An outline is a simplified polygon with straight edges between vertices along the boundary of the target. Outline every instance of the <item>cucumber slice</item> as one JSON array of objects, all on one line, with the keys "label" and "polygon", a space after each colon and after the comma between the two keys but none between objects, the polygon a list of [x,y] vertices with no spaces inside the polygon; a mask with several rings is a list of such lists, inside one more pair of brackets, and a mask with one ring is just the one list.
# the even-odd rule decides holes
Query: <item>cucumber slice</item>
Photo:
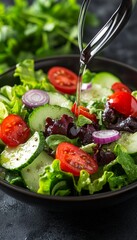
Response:
[{"label": "cucumber slice", "polygon": [[37,192],[39,188],[39,181],[40,173],[41,175],[44,171],[46,166],[51,164],[54,159],[50,156],[44,151],[42,151],[34,161],[30,164],[21,170],[21,174],[28,189],[29,189],[34,192]]},{"label": "cucumber slice", "polygon": [[92,80],[92,84],[98,84],[102,86],[100,87],[107,88],[111,89],[111,86],[116,82],[121,82],[119,78],[118,78],[114,75],[108,72],[100,72],[99,74],[98,72]]},{"label": "cucumber slice", "polygon": [[88,102],[92,100],[94,101],[96,99],[98,100],[104,98],[102,97],[107,97],[112,94],[112,93],[111,89],[105,88],[104,86],[104,89],[101,85],[97,84],[94,84],[90,90],[86,90],[81,92],[81,101],[86,103],[90,103]]},{"label": "cucumber slice", "polygon": [[29,116],[29,120],[28,118],[29,125],[32,130],[40,131],[44,131],[45,127],[45,121],[47,117],[49,117],[53,119],[59,119],[64,114],[66,114],[73,117],[73,114],[69,109],[61,107],[56,105],[51,105],[47,104],[45,105],[44,105],[34,109],[33,111]]},{"label": "cucumber slice", "polygon": [[50,98],[49,104],[50,103],[52,105],[57,105],[61,107],[65,107],[66,108],[71,109],[71,108],[73,104],[73,103],[61,94],[56,92],[48,92],[48,94]]},{"label": "cucumber slice", "polygon": [[117,142],[117,143],[122,145],[127,151],[129,154],[137,153],[137,132],[133,133],[123,133],[121,137]]},{"label": "cucumber slice", "polygon": [[25,143],[13,148],[7,146],[3,152],[1,153],[1,157],[0,162],[1,166],[5,168],[5,169],[14,170],[18,170],[24,167],[32,162],[40,153],[44,148],[45,144],[45,139],[42,133],[36,132],[35,132],[31,138]]}]

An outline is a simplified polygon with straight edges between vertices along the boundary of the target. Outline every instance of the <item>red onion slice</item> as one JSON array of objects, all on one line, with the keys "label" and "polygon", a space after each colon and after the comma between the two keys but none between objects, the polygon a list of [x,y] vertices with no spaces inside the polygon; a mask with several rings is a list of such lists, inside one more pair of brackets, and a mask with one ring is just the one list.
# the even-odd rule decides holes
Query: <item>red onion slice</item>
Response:
[{"label": "red onion slice", "polygon": [[107,144],[117,140],[120,138],[120,133],[116,130],[102,130],[98,131],[93,132],[93,134],[92,134],[94,142],[100,144]]},{"label": "red onion slice", "polygon": [[45,104],[49,102],[49,96],[47,92],[42,90],[37,89],[33,89],[28,91],[22,96],[22,100],[25,105],[30,108],[34,108]]},{"label": "red onion slice", "polygon": [[82,83],[81,89],[82,91],[86,90],[90,90],[92,86],[92,84],[90,83]]}]

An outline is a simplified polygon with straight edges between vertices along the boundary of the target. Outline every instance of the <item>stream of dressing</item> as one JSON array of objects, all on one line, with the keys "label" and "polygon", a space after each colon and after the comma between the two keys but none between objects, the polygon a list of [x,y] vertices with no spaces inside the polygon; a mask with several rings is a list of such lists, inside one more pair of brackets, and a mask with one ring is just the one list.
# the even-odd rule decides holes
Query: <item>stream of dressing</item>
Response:
[{"label": "stream of dressing", "polygon": [[81,8],[78,21],[78,42],[80,53],[79,70],[77,86],[76,95],[76,102],[77,110],[80,105],[81,97],[81,93],[82,77],[84,72],[87,66],[88,61],[87,63],[86,60],[86,56],[84,56],[84,59],[82,54],[83,48],[83,31],[85,19],[86,14],[87,10],[90,0],[86,0],[88,1],[84,1],[81,7]]}]

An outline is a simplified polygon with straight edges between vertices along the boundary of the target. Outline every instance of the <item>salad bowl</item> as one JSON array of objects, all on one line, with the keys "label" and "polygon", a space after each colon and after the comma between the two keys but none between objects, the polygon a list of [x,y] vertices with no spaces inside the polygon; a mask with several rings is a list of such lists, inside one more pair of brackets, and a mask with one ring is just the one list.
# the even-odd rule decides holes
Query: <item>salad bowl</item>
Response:
[{"label": "salad bowl", "polygon": [[[0,179],[0,189],[9,195],[19,200],[27,203],[33,205],[45,207],[48,210],[57,211],[61,211],[74,210],[81,211],[87,209],[92,209],[106,207],[114,205],[126,200],[137,195],[137,182],[132,183],[124,187],[119,190],[96,193],[92,195],[74,196],[53,196],[38,194],[30,191],[22,187],[17,186],[9,184],[6,180]],[[96,57],[93,61],[88,64],[88,68],[94,72],[104,72],[102,71],[110,72],[116,76],[121,79],[122,82],[132,89],[137,89],[137,70],[131,67],[116,61],[100,57]],[[35,69],[37,70],[42,69],[46,74],[51,67],[58,66],[66,67],[78,74],[79,68],[79,55],[69,55],[67,56],[53,57],[39,60],[35,61]],[[14,78],[13,75],[15,68],[16,67],[12,67],[12,68],[0,76],[0,87],[7,85],[13,86],[14,84],[18,84],[19,82],[18,78]]]}]

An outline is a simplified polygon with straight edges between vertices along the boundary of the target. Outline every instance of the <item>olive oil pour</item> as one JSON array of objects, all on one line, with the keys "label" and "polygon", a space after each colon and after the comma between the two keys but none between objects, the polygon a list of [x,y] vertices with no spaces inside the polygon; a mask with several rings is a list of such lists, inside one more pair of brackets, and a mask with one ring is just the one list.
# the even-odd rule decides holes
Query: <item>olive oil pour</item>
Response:
[{"label": "olive oil pour", "polygon": [[77,84],[76,95],[76,106],[79,107],[80,106],[81,98],[81,92],[82,78],[84,71],[86,68],[86,64],[82,63],[80,63],[80,67],[79,72]]},{"label": "olive oil pour", "polygon": [[80,105],[81,96],[81,92],[82,78],[85,68],[86,69],[88,62],[111,41],[114,39],[126,24],[128,21],[131,15],[133,9],[137,1],[137,0],[122,0],[121,3],[114,13],[107,22],[101,29],[87,45],[84,49],[83,46],[83,33],[84,25],[86,14],[89,4],[91,0],[83,0],[80,11],[79,15],[78,24],[78,41],[80,53],[80,61],[79,65],[80,65],[78,80],[77,85],[76,98],[76,102],[77,110]]},{"label": "olive oil pour", "polygon": [[80,105],[81,95],[81,93],[82,77],[85,70],[87,66],[87,64],[85,60],[86,58],[84,60],[82,52],[83,50],[83,32],[85,19],[87,10],[90,0],[86,0],[85,2],[84,0],[81,6],[78,22],[78,42],[80,53],[79,71],[78,78],[76,94],[76,103],[77,109]]}]

